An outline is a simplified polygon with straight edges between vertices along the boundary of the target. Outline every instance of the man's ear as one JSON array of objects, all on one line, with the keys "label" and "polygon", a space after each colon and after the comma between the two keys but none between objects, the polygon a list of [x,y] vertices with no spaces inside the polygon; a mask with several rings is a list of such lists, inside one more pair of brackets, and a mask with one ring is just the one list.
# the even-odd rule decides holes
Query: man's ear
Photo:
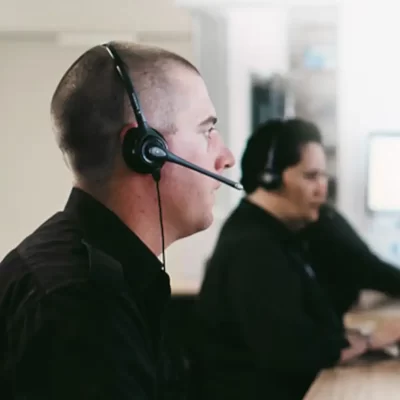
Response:
[{"label": "man's ear", "polygon": [[284,192],[286,187],[287,187],[288,177],[289,170],[287,167],[286,169],[282,171],[281,176],[281,184],[279,188],[277,189],[277,193],[282,193]]},{"label": "man's ear", "polygon": [[122,143],[127,132],[129,130],[133,128],[137,128],[138,126],[136,122],[135,123],[131,123],[124,126],[121,131],[119,136],[120,138],[120,142]]}]

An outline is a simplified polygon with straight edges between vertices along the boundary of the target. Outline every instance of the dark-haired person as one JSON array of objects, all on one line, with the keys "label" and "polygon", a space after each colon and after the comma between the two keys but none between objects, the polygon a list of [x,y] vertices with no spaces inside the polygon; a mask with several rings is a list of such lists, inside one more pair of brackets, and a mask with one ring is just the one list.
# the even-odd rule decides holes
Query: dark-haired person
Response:
[{"label": "dark-haired person", "polygon": [[242,181],[246,194],[224,224],[213,253],[209,260],[195,310],[195,336],[191,348],[193,384],[192,398],[208,400],[257,399],[301,400],[321,369],[345,362],[364,353],[368,343],[362,336],[346,334],[341,318],[327,293],[317,280],[306,244],[299,234],[309,225],[319,220],[321,206],[326,203],[327,191],[326,161],[320,132],[313,123],[299,119],[272,120],[258,127],[248,142],[242,158]]},{"label": "dark-haired person", "polygon": [[[172,152],[206,169],[219,173],[234,163],[232,153],[225,147],[215,126],[216,114],[205,84],[195,67],[177,55],[162,49],[117,42],[112,43],[114,50],[100,45],[89,49],[67,71],[60,81],[51,101],[51,114],[59,147],[66,155],[74,177],[73,187],[64,209],[52,216],[6,255],[0,265],[0,398],[10,400],[131,400],[180,399],[182,394],[179,385],[171,387],[173,376],[165,357],[162,320],[171,295],[169,277],[158,258],[162,250],[159,207],[155,178],[137,167],[139,159],[135,147],[130,147],[139,137],[138,125],[127,95],[131,90],[118,75],[122,67],[132,79],[149,126],[157,130]],[[166,164],[161,169],[160,192],[166,248],[175,241],[208,228],[213,219],[212,210],[219,182],[178,165]],[[122,58],[117,69],[115,51]]]}]

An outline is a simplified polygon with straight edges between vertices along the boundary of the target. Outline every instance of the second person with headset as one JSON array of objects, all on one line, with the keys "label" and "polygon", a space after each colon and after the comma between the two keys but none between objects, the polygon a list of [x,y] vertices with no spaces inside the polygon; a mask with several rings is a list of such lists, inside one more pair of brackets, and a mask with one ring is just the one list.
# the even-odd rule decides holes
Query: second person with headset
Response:
[{"label": "second person with headset", "polygon": [[366,351],[366,340],[358,336],[346,335],[341,319],[323,288],[319,285],[304,242],[299,234],[307,225],[314,223],[319,219],[321,207],[326,202],[327,190],[326,161],[320,132],[314,124],[300,119],[270,121],[260,126],[249,139],[242,160],[242,183],[247,194],[232,213],[223,226],[214,251],[208,263],[205,276],[197,302],[193,344],[191,351],[193,387],[191,398],[205,400],[260,399],[301,400],[320,370],[356,357]]}]

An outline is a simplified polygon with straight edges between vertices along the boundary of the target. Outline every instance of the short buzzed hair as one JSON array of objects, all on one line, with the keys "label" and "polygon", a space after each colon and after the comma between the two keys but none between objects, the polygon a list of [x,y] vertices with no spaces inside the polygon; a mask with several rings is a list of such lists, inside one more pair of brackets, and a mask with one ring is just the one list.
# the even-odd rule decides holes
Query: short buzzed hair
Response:
[{"label": "short buzzed hair", "polygon": [[[114,61],[104,46],[96,46],[86,52],[75,61],[62,78],[56,89],[51,102],[51,114],[58,145],[67,158],[72,169],[79,178],[89,184],[100,185],[107,183],[113,172],[115,163],[121,147],[119,134],[124,125],[134,121],[134,116],[124,87],[115,69]],[[177,54],[155,47],[144,46],[132,43],[111,42],[126,66],[146,116],[153,123],[153,127],[163,132],[172,132],[174,128],[174,100],[171,94],[170,73],[173,67],[182,67],[199,74],[198,70],[188,61]]]}]

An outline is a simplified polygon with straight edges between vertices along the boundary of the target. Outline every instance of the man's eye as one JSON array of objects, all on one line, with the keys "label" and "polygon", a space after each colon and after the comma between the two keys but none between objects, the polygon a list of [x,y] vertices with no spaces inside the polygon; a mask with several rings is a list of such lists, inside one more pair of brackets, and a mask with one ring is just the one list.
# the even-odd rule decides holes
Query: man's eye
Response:
[{"label": "man's eye", "polygon": [[318,177],[318,173],[314,172],[307,172],[303,174],[306,179],[312,180],[316,179]]},{"label": "man's eye", "polygon": [[304,177],[309,180],[316,180],[320,178],[327,178],[327,174],[324,172],[318,172],[314,171],[312,172],[306,172],[304,173]]}]

